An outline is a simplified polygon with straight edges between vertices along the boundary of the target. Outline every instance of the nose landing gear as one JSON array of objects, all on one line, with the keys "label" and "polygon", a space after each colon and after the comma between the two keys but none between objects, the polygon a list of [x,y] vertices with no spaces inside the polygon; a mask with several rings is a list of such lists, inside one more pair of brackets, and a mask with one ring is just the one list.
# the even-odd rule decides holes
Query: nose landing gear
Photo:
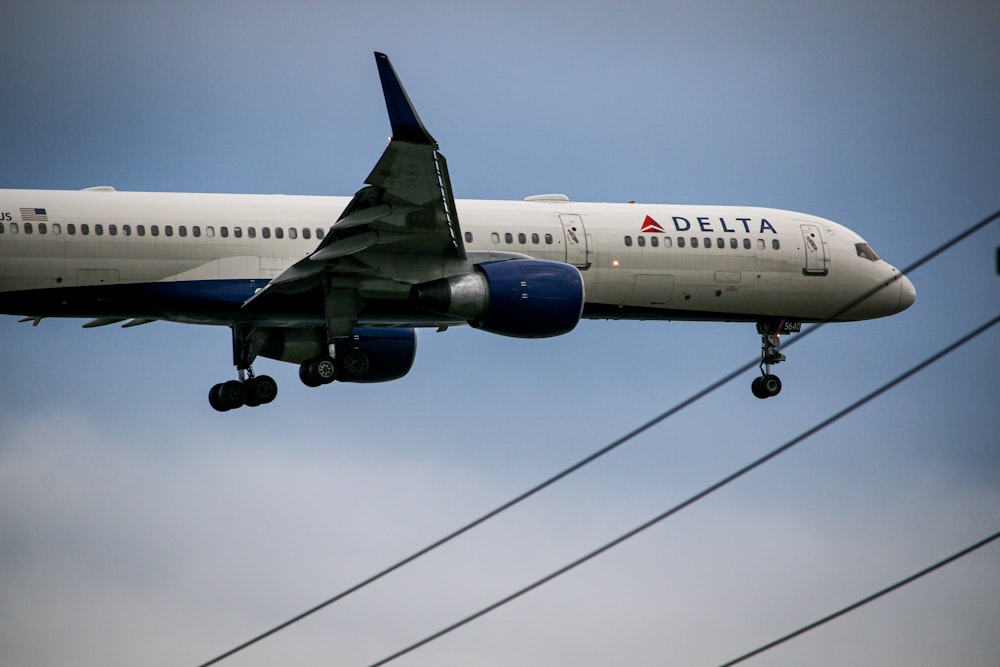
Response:
[{"label": "nose landing gear", "polygon": [[801,327],[801,322],[791,322],[783,319],[772,321],[757,322],[757,330],[761,337],[762,342],[760,367],[761,377],[756,378],[752,381],[751,390],[754,396],[761,399],[771,398],[781,392],[782,385],[780,379],[775,375],[771,373],[771,366],[786,361],[786,356],[778,351],[780,344],[780,334],[798,332]]}]

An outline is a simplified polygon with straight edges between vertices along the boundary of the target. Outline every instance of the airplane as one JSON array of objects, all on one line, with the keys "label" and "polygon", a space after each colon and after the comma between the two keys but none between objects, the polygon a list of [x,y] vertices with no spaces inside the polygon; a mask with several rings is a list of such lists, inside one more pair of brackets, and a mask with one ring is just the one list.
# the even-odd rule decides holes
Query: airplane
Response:
[{"label": "airplane", "polygon": [[[275,379],[252,371],[258,356],[299,364],[300,381],[311,387],[340,382],[384,382],[408,374],[416,354],[416,329],[469,325],[490,333],[529,339],[570,333],[581,319],[754,322],[761,339],[760,375],[750,384],[754,397],[770,398],[782,390],[770,367],[785,360],[779,349],[781,335],[798,331],[804,322],[864,320],[897,314],[915,302],[915,287],[855,232],[833,221],[794,211],[744,206],[574,202],[562,194],[533,195],[521,201],[455,200],[444,155],[423,124],[387,55],[374,53],[392,132],[388,146],[354,197],[128,192],[104,185],[77,191],[0,190],[0,312],[36,324],[48,317],[89,318],[86,328],[120,324],[126,328],[157,321],[229,326],[237,378],[215,384],[209,391],[209,404],[219,412],[270,403],[278,393]],[[874,294],[858,304],[855,298],[874,289]]]}]

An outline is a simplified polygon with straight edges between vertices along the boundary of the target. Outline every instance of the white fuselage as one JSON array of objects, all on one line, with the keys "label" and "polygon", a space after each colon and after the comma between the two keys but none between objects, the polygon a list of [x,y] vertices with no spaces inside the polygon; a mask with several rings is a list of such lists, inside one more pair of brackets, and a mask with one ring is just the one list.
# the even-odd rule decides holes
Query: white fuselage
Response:
[{"label": "white fuselage", "polygon": [[[467,253],[514,253],[576,265],[584,278],[586,301],[584,318],[755,320],[778,317],[808,321],[823,320],[881,283],[891,285],[837,319],[864,319],[896,313],[913,303],[913,286],[896,269],[877,257],[857,234],[836,222],[796,212],[757,207],[578,203],[555,196],[527,201],[458,200],[455,204]],[[295,262],[312,253],[348,203],[349,197],[116,192],[108,188],[79,191],[0,190],[0,312],[29,316],[134,317],[217,323],[233,322],[243,301]],[[102,310],[99,287],[172,283],[174,287],[228,285],[215,317],[210,299],[188,313],[177,303],[160,311],[153,302]],[[59,299],[52,296],[73,294],[75,288],[88,288],[98,299]]]}]

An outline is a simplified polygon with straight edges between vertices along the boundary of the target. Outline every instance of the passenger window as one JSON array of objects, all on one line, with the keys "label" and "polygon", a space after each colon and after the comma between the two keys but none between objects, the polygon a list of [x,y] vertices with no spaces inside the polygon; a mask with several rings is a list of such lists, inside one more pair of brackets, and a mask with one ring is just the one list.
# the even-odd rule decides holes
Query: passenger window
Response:
[{"label": "passenger window", "polygon": [[112,225],[109,225],[109,234],[112,236],[117,236],[118,230],[118,226],[114,224],[110,224]]},{"label": "passenger window", "polygon": [[658,247],[659,243],[659,238],[655,236],[651,236],[653,237],[650,237],[650,245],[653,247]]},{"label": "passenger window", "polygon": [[164,232],[165,236],[170,237],[174,236],[173,235],[173,227],[170,225],[165,225],[164,228]]},{"label": "passenger window", "polygon": [[466,231],[464,234],[464,238],[466,243],[471,243],[473,239],[473,235],[470,231]]},{"label": "passenger window", "polygon": [[250,226],[247,230],[247,237],[252,239],[256,238],[257,234],[256,228]]},{"label": "passenger window", "polygon": [[643,235],[638,235],[637,238],[637,242],[639,247],[645,247],[646,243],[646,239]]},{"label": "passenger window", "polygon": [[39,233],[42,234],[47,234],[48,231],[47,224],[41,221],[38,225]]},{"label": "passenger window", "polygon": [[685,238],[683,237],[678,237],[677,241],[677,245],[680,249],[685,247]]},{"label": "passenger window", "polygon": [[211,226],[207,226],[205,232],[206,230],[206,237],[210,238],[214,238],[215,236],[215,228]]},{"label": "passenger window", "polygon": [[187,237],[187,228],[185,225],[181,225],[178,229],[178,233],[180,237]]},{"label": "passenger window", "polygon": [[201,230],[200,226],[193,226],[192,229],[192,235],[196,238],[200,238],[201,236]]},{"label": "passenger window", "polygon": [[711,249],[713,246],[712,239],[707,237],[704,240],[704,247],[707,249]]},{"label": "passenger window", "polygon": [[145,234],[145,226],[143,225],[137,225],[137,235],[141,237],[146,235]]},{"label": "passenger window", "polygon": [[718,237],[716,240],[716,245],[718,249],[724,249],[725,247],[725,241],[722,237]]},{"label": "passenger window", "polygon": [[780,249],[780,241],[777,239],[773,239],[772,242],[772,247],[775,251]]},{"label": "passenger window", "polygon": [[751,242],[749,238],[744,238],[743,241],[743,245],[744,249],[749,250],[751,249]]},{"label": "passenger window", "polygon": [[626,247],[630,247],[633,245],[633,241],[631,236],[627,234],[624,238],[624,242]]},{"label": "passenger window", "polygon": [[698,248],[699,246],[699,242],[697,237],[692,237],[690,241],[691,241],[691,247],[694,248]]},{"label": "passenger window", "polygon": [[30,222],[25,222],[23,223],[24,227],[24,232],[27,234],[32,234],[33,232],[33,224]]},{"label": "passenger window", "polygon": [[288,229],[288,238],[293,240],[298,238],[298,232],[296,228],[293,227]]},{"label": "passenger window", "polygon": [[316,238],[319,239],[323,239],[325,234],[324,230],[320,228],[316,228]]},{"label": "passenger window", "polygon": [[738,249],[738,244],[739,246],[737,239],[733,237],[730,237],[730,248],[733,249]]},{"label": "passenger window", "polygon": [[56,235],[60,235],[62,233],[62,229],[60,223],[53,223],[52,228],[52,233]]},{"label": "passenger window", "polygon": [[76,233],[76,226],[74,223],[71,223],[67,224],[67,233],[71,235],[75,235]]},{"label": "passenger window", "polygon": [[672,246],[672,241],[671,237],[664,237],[663,242],[663,247],[666,248],[671,248]]},{"label": "passenger window", "polygon": [[241,227],[234,227],[233,232],[234,237],[237,238],[242,238],[243,236],[243,231]]},{"label": "passenger window", "polygon": [[552,234],[548,233],[546,233],[544,237],[546,245],[551,245],[553,242],[553,238]]},{"label": "passenger window", "polygon": [[12,234],[16,234],[19,230],[18,223],[12,222],[10,224],[10,231]]},{"label": "passenger window", "polygon": [[307,240],[311,239],[311,230],[308,228],[303,228],[302,231],[302,237]]},{"label": "passenger window", "polygon": [[282,239],[284,236],[284,232],[283,228],[277,227],[279,228],[275,228],[274,232],[276,240],[277,239]]},{"label": "passenger window", "polygon": [[94,227],[95,235],[102,236],[104,233],[104,229],[103,224],[95,224]]},{"label": "passenger window", "polygon": [[507,244],[512,244],[513,242],[513,237],[512,233],[507,232],[504,236],[504,239]]},{"label": "passenger window", "polygon": [[525,244],[527,240],[526,237],[525,233],[518,233],[518,240],[519,244]]},{"label": "passenger window", "polygon": [[131,225],[125,224],[127,225],[123,225],[123,234],[126,236],[131,236],[132,234],[132,230]]},{"label": "passenger window", "polygon": [[151,234],[154,238],[155,237],[159,236],[160,231],[158,225],[152,225],[151,228]]},{"label": "passenger window", "polygon": [[4,233],[5,229],[4,223],[0,222],[0,234]]},{"label": "passenger window", "polygon": [[760,250],[764,250],[765,248],[765,243],[763,239],[757,239],[757,249]]},{"label": "passenger window", "polygon": [[494,232],[492,233],[491,234],[491,241],[495,244],[499,244],[500,240],[500,238],[499,233],[495,232]]},{"label": "passenger window", "polygon": [[540,237],[538,233],[532,233],[531,236],[531,242],[536,245],[540,243]]}]

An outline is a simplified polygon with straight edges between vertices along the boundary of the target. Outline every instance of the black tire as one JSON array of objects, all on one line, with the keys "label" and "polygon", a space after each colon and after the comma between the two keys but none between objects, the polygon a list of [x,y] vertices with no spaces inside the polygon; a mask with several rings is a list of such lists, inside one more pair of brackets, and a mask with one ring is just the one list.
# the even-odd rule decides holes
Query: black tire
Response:
[{"label": "black tire", "polygon": [[236,409],[246,404],[247,392],[244,383],[237,380],[230,380],[222,384],[218,392],[220,403],[228,410]]},{"label": "black tire", "polygon": [[769,397],[763,385],[763,377],[756,377],[752,382],[751,386],[751,390],[754,396],[759,399],[765,399]]},{"label": "black tire", "polygon": [[218,383],[211,388],[208,396],[211,407],[219,412],[224,412],[229,410],[230,408],[226,407],[223,402],[221,397],[222,383]]},{"label": "black tire", "polygon": [[299,373],[300,379],[306,386],[313,387],[331,383],[336,379],[336,365],[333,359],[329,357],[319,357],[308,360],[300,365],[300,369]]},{"label": "black tire", "polygon": [[278,390],[275,380],[269,376],[265,375],[259,375],[246,382],[247,388],[247,405],[258,405],[267,404],[273,401],[276,397]]},{"label": "black tire", "polygon": [[311,360],[302,363],[299,368],[299,377],[302,383],[308,387],[314,388],[319,386],[320,382],[315,378],[310,368],[311,364]]}]

